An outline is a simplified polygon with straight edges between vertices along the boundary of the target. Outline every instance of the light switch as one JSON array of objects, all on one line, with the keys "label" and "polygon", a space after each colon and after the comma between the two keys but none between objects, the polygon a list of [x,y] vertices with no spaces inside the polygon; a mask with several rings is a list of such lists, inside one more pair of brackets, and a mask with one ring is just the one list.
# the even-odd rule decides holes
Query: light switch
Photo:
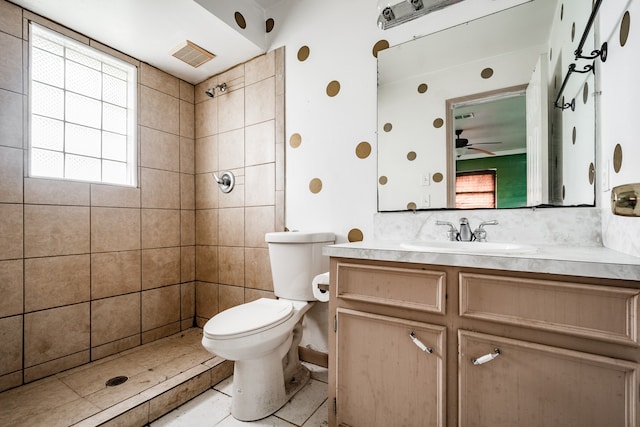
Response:
[{"label": "light switch", "polygon": [[610,190],[610,161],[606,161],[603,166],[602,177],[602,191],[606,191]]}]

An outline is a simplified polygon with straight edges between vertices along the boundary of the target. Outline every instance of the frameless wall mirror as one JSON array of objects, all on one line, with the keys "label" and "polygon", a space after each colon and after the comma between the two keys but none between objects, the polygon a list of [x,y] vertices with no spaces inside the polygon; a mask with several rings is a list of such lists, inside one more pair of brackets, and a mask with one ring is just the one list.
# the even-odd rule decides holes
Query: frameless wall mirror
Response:
[{"label": "frameless wall mirror", "polygon": [[[575,62],[574,52],[592,11],[590,2],[579,0],[535,0],[378,52],[378,211],[426,210],[430,209],[511,208],[534,206],[593,206],[595,202],[595,77],[593,72],[572,76],[563,91],[563,97],[575,100],[575,109],[554,108],[554,102],[569,64]],[[482,193],[493,193],[493,204],[468,204],[469,194],[482,200]],[[584,51],[595,46],[596,36],[591,28]],[[494,175],[492,187],[474,186],[490,175]],[[466,183],[464,188],[457,186],[456,181]]]}]

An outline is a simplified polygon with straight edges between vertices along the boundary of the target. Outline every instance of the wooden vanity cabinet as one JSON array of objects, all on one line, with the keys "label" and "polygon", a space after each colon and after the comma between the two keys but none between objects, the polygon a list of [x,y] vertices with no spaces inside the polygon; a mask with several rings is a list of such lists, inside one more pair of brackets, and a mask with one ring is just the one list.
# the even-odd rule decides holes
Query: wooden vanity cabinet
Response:
[{"label": "wooden vanity cabinet", "polygon": [[373,265],[342,262],[333,264],[332,286],[337,296],[330,301],[330,309],[334,316],[334,329],[330,334],[331,375],[329,380],[330,412],[330,425],[349,426],[424,426],[446,426],[446,327],[415,319],[402,314],[429,313],[442,317],[445,307],[445,276],[444,272],[410,268],[378,267]]},{"label": "wooden vanity cabinet", "polygon": [[[626,287],[588,283],[582,278],[555,279],[549,278],[514,277],[508,274],[471,273],[463,271],[459,273],[459,315],[462,320],[473,319],[481,330],[491,326],[482,326],[478,321],[490,321],[497,325],[511,325],[527,329],[517,329],[518,339],[458,329],[458,367],[459,385],[458,396],[459,426],[506,426],[523,425],[535,427],[638,426],[638,296],[640,292],[636,287]],[[628,351],[615,352],[614,347],[627,347]],[[582,351],[565,348],[571,346]],[[623,360],[626,355],[632,360]]]},{"label": "wooden vanity cabinet", "polygon": [[[346,309],[337,309],[338,334],[337,343],[338,348],[336,404],[337,424],[351,426],[445,426],[444,394],[445,376],[444,360],[446,328],[399,318]],[[410,338],[410,334],[426,346],[428,351],[421,350]]]},{"label": "wooden vanity cabinet", "polygon": [[[640,376],[639,309],[640,282],[619,281],[415,264],[332,258],[330,311],[336,323],[330,335],[329,418],[329,426],[373,427],[377,426],[544,427],[638,427],[639,423]],[[408,336],[412,332],[434,352],[423,352]]]},{"label": "wooden vanity cabinet", "polygon": [[[615,426],[626,427],[637,426],[636,419],[638,377],[638,367],[636,363],[519,340],[459,330],[459,425],[467,427],[494,426],[559,427]],[[481,364],[472,363],[483,356],[489,361]]]}]

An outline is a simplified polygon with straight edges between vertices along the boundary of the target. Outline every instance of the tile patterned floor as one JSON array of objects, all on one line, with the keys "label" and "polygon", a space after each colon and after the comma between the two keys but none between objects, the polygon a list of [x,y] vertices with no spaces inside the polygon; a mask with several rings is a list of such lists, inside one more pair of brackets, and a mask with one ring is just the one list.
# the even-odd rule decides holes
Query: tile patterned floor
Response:
[{"label": "tile patterned floor", "polygon": [[[142,426],[153,420],[151,426],[230,426],[243,425],[230,416],[230,379],[220,382],[224,378],[228,378],[232,371],[232,364],[207,352],[200,343],[202,330],[195,328],[58,374],[20,387],[0,393],[0,426],[87,427],[101,425]],[[326,369],[309,366],[314,369],[312,381],[274,416],[253,424],[257,426],[300,426],[309,427],[326,425],[327,412],[326,404],[327,390]],[[117,375],[126,375],[130,379],[118,387],[106,387],[105,381]],[[178,406],[192,397],[185,405]]]},{"label": "tile patterned floor", "polygon": [[328,411],[327,400],[327,369],[318,366],[306,364],[312,372],[312,377],[308,384],[301,390],[282,408],[273,415],[264,419],[252,422],[244,422],[234,419],[230,414],[232,386],[232,376],[218,384],[212,389],[202,394],[159,419],[151,423],[149,427],[233,427],[240,426],[263,427],[319,427],[328,425],[327,420]]}]

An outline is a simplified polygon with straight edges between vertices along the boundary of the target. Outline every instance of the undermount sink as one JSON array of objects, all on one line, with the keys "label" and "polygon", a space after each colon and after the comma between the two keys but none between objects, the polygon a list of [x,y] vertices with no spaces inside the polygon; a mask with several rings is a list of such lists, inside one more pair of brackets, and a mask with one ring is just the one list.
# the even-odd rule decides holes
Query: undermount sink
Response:
[{"label": "undermount sink", "polygon": [[400,244],[404,248],[414,250],[430,252],[461,253],[492,254],[513,254],[532,253],[538,251],[535,247],[530,245],[514,243],[486,242],[472,242],[450,241],[417,241]]}]

